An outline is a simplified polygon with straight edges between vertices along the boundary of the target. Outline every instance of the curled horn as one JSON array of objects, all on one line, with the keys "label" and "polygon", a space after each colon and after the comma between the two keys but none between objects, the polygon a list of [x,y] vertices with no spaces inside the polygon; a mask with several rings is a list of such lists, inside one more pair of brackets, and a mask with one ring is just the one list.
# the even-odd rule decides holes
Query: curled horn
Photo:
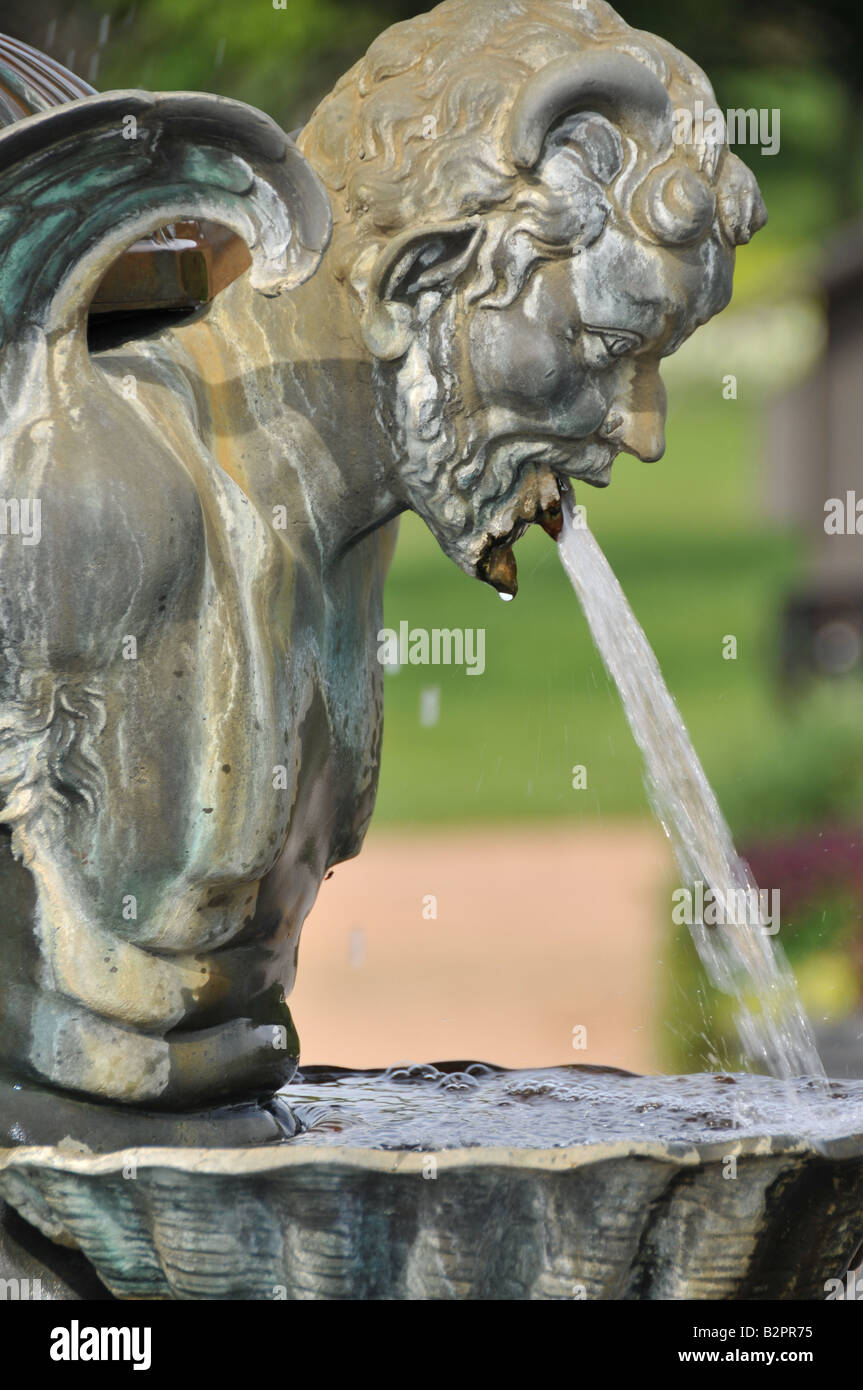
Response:
[{"label": "curled horn", "polygon": [[657,153],[670,141],[672,108],[665,86],[647,66],[625,53],[610,50],[556,60],[539,71],[524,86],[513,108],[509,136],[510,158],[517,169],[530,169],[537,164],[548,129],[560,118],[581,111],[597,112],[612,121],[624,134],[632,136],[640,146]]}]

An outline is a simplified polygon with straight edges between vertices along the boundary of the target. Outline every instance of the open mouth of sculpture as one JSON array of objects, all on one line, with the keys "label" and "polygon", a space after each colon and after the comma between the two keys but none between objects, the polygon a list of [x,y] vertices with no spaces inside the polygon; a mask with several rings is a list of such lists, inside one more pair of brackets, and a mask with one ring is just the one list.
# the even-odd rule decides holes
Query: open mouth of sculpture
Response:
[{"label": "open mouth of sculpture", "polygon": [[517,564],[514,547],[532,523],[538,525],[556,542],[562,526],[562,497],[571,487],[571,478],[600,488],[609,485],[611,465],[619,450],[606,444],[584,459],[568,458],[559,462],[537,464],[532,461],[519,470],[518,481],[501,507],[487,535],[476,569],[477,576],[505,596],[513,597],[518,591]]},{"label": "open mouth of sculpture", "polygon": [[561,488],[555,485],[555,496],[550,496],[544,501],[534,496],[522,494],[522,503],[508,530],[499,536],[489,536],[477,566],[477,575],[503,595],[514,596],[517,591],[517,563],[513,547],[531,524],[538,524],[555,540],[559,534],[562,525]]}]

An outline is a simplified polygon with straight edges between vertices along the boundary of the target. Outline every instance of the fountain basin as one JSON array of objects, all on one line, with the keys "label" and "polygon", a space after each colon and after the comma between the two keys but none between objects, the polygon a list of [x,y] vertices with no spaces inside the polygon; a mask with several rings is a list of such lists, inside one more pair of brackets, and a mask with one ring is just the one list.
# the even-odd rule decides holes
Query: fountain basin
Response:
[{"label": "fountain basin", "polygon": [[[863,1235],[863,1132],[841,1133],[841,1120],[861,1121],[863,1083],[847,1083],[815,1104],[806,1137],[757,1132],[750,1096],[759,1093],[767,1108],[785,1105],[783,1084],[764,1077],[647,1077],[572,1067],[518,1072],[451,1064],[399,1074],[310,1069],[287,1091],[307,1130],[293,1140],[249,1148],[132,1148],[104,1154],[74,1152],[72,1144],[0,1151],[0,1195],[52,1240],[80,1249],[111,1292],[119,1298],[436,1300],[461,1299],[824,1299],[826,1280],[845,1276]],[[514,1115],[511,1144],[480,1143],[470,1136],[475,1116],[461,1117],[463,1105],[497,1093],[476,1112],[485,1124],[507,1087]],[[573,1124],[591,1135],[619,1108],[621,1137],[562,1144],[546,1137],[558,1132],[568,1089]],[[424,1099],[400,1118],[394,1089],[409,1087]],[[657,1118],[677,1087],[684,1101],[676,1117]],[[354,1142],[372,1123],[379,1142]],[[531,1129],[546,1136],[541,1146],[524,1142]],[[644,1116],[644,1136],[632,1132],[633,1115]],[[386,1097],[376,1114],[368,1101],[376,1091]],[[693,1143],[682,1137],[687,1119],[695,1122]],[[698,1092],[712,1107],[697,1113]],[[658,1138],[660,1123],[675,1137]],[[746,1098],[727,1099],[736,1086]]]}]

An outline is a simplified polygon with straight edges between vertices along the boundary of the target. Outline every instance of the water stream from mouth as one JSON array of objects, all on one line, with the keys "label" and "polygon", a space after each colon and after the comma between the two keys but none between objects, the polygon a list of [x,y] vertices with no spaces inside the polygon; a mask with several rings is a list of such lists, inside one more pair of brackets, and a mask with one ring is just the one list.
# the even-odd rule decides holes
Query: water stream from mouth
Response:
[{"label": "water stream from mouth", "polygon": [[[732,838],[651,647],[603,553],[567,489],[563,498],[563,526],[558,543],[562,562],[584,610],[597,649],[620,694],[626,716],[644,760],[646,789],[652,806],[674,848],[683,885],[690,893],[691,935],[712,985],[734,998],[738,1036],[748,1064],[780,1078],[805,1077],[824,1078],[825,1073],[785,954],[768,930],[771,924],[750,870],[734,849]],[[728,905],[725,924],[705,925],[705,902]]]}]

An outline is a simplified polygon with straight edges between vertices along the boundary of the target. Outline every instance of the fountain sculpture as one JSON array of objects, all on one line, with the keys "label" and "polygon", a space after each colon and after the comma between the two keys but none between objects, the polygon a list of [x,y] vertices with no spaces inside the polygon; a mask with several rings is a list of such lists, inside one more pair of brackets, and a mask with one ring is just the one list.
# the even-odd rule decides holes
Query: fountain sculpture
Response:
[{"label": "fountain sculpture", "polygon": [[[666,407],[659,362],[729,301],[735,252],[766,220],[755,179],[724,142],[679,143],[676,113],[715,103],[704,73],[665,42],[630,28],[601,0],[451,0],[385,33],[321,104],[293,143],[264,114],[220,97],[123,91],[37,105],[0,134],[0,495],[17,525],[3,539],[0,578],[0,1193],[51,1240],[82,1250],[116,1296],[282,1297],[596,1297],[816,1296],[823,1279],[844,1271],[863,1226],[863,1149],[831,1123],[820,1149],[775,1129],[692,1139],[686,1131],[580,1139],[573,1119],[543,1141],[471,1138],[460,1147],[431,1120],[415,1137],[345,1148],[317,1139],[312,1113],[347,1082],[343,1072],[294,1084],[299,1046],[288,1007],[300,931],[327,870],[359,851],[374,805],[381,737],[380,599],[400,513],[412,507],[458,566],[509,595],[517,589],[513,543],[534,521],[557,537],[568,478],[606,486],[617,452],[659,458]],[[185,222],[227,228],[250,247],[252,268],[172,322],[89,314],[128,248]],[[439,1067],[418,1076],[444,1097],[496,1084],[497,1068]],[[777,1248],[774,1217],[805,1187],[812,1213],[801,1239]],[[547,1077],[561,1099],[596,1079],[570,1067]],[[532,1213],[517,1248],[501,1224],[501,1209]],[[725,1186],[718,1167],[732,1144],[746,1180]],[[439,1148],[429,1183],[423,1147]],[[705,1239],[683,1249],[694,1219]]]}]

